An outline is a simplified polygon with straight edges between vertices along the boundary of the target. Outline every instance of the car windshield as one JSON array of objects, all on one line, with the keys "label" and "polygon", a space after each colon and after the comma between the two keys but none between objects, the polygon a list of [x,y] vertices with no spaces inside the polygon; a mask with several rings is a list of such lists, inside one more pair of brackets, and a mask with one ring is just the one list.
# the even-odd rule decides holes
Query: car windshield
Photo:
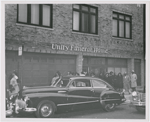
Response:
[{"label": "car windshield", "polygon": [[70,80],[68,79],[61,79],[59,80],[52,85],[55,87],[66,87],[68,84]]}]

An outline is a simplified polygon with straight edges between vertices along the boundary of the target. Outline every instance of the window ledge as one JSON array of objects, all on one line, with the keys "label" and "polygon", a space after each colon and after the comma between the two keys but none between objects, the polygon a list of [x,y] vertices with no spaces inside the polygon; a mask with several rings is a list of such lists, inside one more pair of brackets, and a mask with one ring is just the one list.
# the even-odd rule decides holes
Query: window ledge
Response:
[{"label": "window ledge", "polygon": [[128,41],[133,41],[133,39],[120,38],[116,37],[112,37],[112,39],[116,39]]},{"label": "window ledge", "polygon": [[72,31],[73,34],[78,34],[83,35],[94,36],[99,37],[99,35],[95,34],[84,33],[80,32],[74,32]]},{"label": "window ledge", "polygon": [[33,28],[37,28],[38,29],[39,28],[49,30],[55,30],[52,28],[41,27],[39,26],[29,25],[18,23],[16,23],[16,25],[29,27]]}]

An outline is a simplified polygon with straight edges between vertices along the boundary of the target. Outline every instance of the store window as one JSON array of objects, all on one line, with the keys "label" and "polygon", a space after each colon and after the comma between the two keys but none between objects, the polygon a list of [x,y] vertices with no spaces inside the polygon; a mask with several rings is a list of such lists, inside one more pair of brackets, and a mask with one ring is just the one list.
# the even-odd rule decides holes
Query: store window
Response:
[{"label": "store window", "polygon": [[109,58],[108,61],[108,71],[107,69],[108,73],[112,72],[116,74],[117,76],[119,72],[120,73],[123,75],[126,71],[127,73],[127,60],[125,59],[119,59],[115,58],[117,59],[113,58]]},{"label": "store window", "polygon": [[112,33],[113,37],[126,38],[127,38],[131,39],[132,37],[132,30],[131,32],[132,28],[131,26],[132,22],[132,17],[128,15],[123,14],[115,12],[113,12],[113,21],[112,25],[113,25],[112,29]]},{"label": "store window", "polygon": [[78,5],[73,5],[73,31],[86,33],[97,34],[97,25],[98,11],[96,7],[85,5],[81,5],[82,4]]},{"label": "store window", "polygon": [[17,22],[19,23],[31,25],[37,26],[48,27],[52,28],[52,5],[50,4],[44,4],[46,5],[42,4],[18,4],[17,7],[18,12],[17,13]]}]

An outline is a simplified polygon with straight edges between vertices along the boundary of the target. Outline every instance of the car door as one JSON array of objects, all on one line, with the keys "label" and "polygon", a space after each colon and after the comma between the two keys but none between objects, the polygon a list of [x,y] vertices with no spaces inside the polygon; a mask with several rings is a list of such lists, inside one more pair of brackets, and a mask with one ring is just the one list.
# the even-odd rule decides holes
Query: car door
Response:
[{"label": "car door", "polygon": [[94,93],[93,88],[92,89],[90,79],[85,79],[82,78],[78,79],[74,79],[71,83],[68,90],[68,103],[78,104],[87,103],[89,102],[91,97],[93,97]]},{"label": "car door", "polygon": [[99,79],[100,80],[96,79],[92,79],[91,81],[93,89],[94,89],[94,95],[95,99],[99,99],[100,97],[101,92],[105,90],[109,90],[109,87],[106,83]]}]

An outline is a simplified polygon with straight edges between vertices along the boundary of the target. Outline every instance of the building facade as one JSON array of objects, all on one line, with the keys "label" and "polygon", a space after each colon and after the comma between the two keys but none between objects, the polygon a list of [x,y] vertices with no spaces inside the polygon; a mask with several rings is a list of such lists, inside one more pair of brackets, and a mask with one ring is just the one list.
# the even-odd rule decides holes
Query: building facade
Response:
[{"label": "building facade", "polygon": [[127,72],[129,75],[133,69],[138,77],[138,82],[137,80],[138,87],[143,87],[145,80],[145,64],[143,24],[143,5],[131,4],[60,4],[5,4],[5,44],[6,72],[7,80],[12,71],[15,70],[18,74],[23,86],[49,85],[52,78],[56,71],[60,71],[62,75],[66,75],[68,71],[81,73],[79,72],[84,71],[98,73],[103,73],[113,71],[115,74]]}]

